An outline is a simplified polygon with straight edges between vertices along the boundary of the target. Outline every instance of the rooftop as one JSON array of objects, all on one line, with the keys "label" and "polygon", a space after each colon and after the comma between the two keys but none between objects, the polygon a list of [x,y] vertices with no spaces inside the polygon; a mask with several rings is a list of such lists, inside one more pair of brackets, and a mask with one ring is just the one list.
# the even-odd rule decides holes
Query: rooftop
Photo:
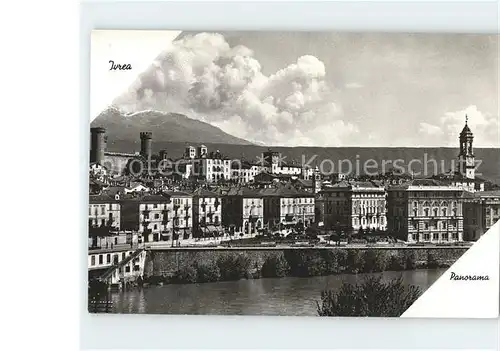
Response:
[{"label": "rooftop", "polygon": [[193,197],[194,196],[201,197],[210,197],[215,198],[213,197],[218,197],[221,196],[212,191],[208,190],[204,188],[199,188],[192,192]]}]

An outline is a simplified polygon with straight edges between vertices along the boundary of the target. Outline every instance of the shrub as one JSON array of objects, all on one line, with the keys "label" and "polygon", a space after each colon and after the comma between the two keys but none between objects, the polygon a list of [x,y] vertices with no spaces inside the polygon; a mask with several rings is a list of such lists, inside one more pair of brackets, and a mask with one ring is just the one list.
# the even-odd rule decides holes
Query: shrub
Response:
[{"label": "shrub", "polygon": [[411,270],[415,269],[417,265],[416,258],[415,254],[413,250],[405,250],[404,254],[405,270]]},{"label": "shrub", "polygon": [[436,257],[431,252],[427,252],[427,257],[426,268],[436,268],[440,267],[440,265]]},{"label": "shrub", "polygon": [[197,270],[194,266],[190,265],[181,268],[175,272],[174,276],[174,280],[180,283],[196,283],[197,281]]},{"label": "shrub", "polygon": [[217,261],[217,265],[219,269],[221,276],[221,280],[238,280],[243,278],[247,278],[251,275],[249,273],[250,263],[250,259],[244,254],[235,255],[231,254],[226,256],[220,257]]},{"label": "shrub", "polygon": [[364,265],[363,256],[361,251],[356,249],[349,249],[351,250],[347,250],[347,254],[345,268],[345,272],[348,273],[358,273],[362,271]]},{"label": "shrub", "polygon": [[387,260],[385,255],[379,250],[368,250],[363,253],[362,259],[363,257],[363,263],[362,261],[363,266],[362,271],[367,273],[376,272],[380,272],[385,270],[387,266]]},{"label": "shrub", "polygon": [[290,267],[290,274],[293,276],[301,277],[318,276],[327,274],[327,268],[325,260],[321,256],[317,250],[285,250],[284,254],[287,261]]},{"label": "shrub", "polygon": [[339,273],[341,273],[347,270],[347,263],[348,251],[343,249],[338,249],[333,251],[332,251],[334,256],[337,263],[337,268]]},{"label": "shrub", "polygon": [[200,282],[215,282],[220,280],[221,276],[221,274],[218,266],[216,262],[210,262],[206,263],[201,263],[196,265],[197,275],[197,281]]},{"label": "shrub", "polygon": [[386,283],[382,282],[382,278],[369,277],[360,284],[355,285],[344,283],[338,292],[330,291],[322,291],[321,296],[321,304],[316,301],[318,316],[361,316],[384,317],[399,317],[407,310],[409,306],[415,302],[422,293],[421,289],[413,285],[405,285],[401,277]]},{"label": "shrub", "polygon": [[387,265],[387,270],[394,271],[401,271],[405,269],[405,266],[404,257],[401,256],[397,254],[390,256]]},{"label": "shrub", "polygon": [[286,260],[283,256],[274,256],[268,258],[264,263],[261,269],[261,273],[262,277],[282,277],[287,276],[290,270],[290,266]]}]

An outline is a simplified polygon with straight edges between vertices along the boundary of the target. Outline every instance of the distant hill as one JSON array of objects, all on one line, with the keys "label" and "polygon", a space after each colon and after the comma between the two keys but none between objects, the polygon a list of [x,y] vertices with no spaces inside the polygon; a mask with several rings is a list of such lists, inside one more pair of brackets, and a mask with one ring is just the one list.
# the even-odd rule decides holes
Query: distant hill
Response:
[{"label": "distant hill", "polygon": [[[356,167],[362,175],[382,168],[382,162],[386,161],[385,170],[389,170],[394,164],[404,166],[406,171],[412,159],[411,170],[430,176],[436,173],[441,173],[449,170],[452,165],[452,159],[456,163],[459,148],[410,148],[400,147],[396,148],[376,147],[328,147],[324,148],[318,147],[272,147],[272,150],[280,152],[285,157],[285,162],[293,160],[301,164],[303,154],[306,162],[315,155],[318,155],[311,164],[317,166],[325,159],[333,161],[334,167],[333,172],[338,172],[339,160],[349,160],[353,168],[352,172],[356,172]],[[474,148],[476,159],[482,161],[477,170],[480,177],[500,184],[500,148]],[[250,161],[256,161],[256,157],[268,149],[268,147],[253,145],[230,145],[219,143],[205,143],[210,151],[219,150],[230,158],[244,158]],[[167,149],[170,158],[181,157],[186,146],[191,145],[195,146],[200,143],[184,142],[162,142],[153,140],[153,151],[157,152],[161,149]],[[139,150],[139,141],[131,142],[110,139],[108,141],[108,150],[113,151],[131,152]],[[331,165],[329,161],[323,161],[323,168],[327,172],[331,172]],[[348,172],[348,161],[341,164],[343,172]],[[426,162],[428,164],[426,173],[424,171]],[[378,167],[369,167],[377,163]],[[368,167],[364,169],[365,163]]]},{"label": "distant hill", "polygon": [[230,144],[253,145],[249,141],[235,137],[224,132],[220,129],[209,124],[201,121],[189,118],[185,115],[174,113],[166,113],[158,111],[144,111],[131,114],[125,114],[114,108],[109,108],[103,112],[91,122],[91,127],[105,127],[110,141],[113,140],[137,143],[139,142],[139,135],[141,131],[153,131],[153,142],[157,141],[182,142],[189,141],[203,143],[217,143]]}]

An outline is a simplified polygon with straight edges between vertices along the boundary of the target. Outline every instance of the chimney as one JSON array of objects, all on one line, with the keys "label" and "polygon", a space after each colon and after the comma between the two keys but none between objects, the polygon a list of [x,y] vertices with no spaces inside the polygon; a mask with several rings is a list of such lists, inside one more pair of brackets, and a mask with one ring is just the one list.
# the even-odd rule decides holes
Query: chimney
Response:
[{"label": "chimney", "polygon": [[152,155],[152,132],[142,132],[140,133],[141,145],[141,149],[140,154],[147,159],[150,160]]},{"label": "chimney", "polygon": [[106,138],[105,134],[106,132],[105,128],[100,127],[91,128],[91,142],[90,163],[94,162],[102,165],[104,161],[104,154],[106,146]]}]

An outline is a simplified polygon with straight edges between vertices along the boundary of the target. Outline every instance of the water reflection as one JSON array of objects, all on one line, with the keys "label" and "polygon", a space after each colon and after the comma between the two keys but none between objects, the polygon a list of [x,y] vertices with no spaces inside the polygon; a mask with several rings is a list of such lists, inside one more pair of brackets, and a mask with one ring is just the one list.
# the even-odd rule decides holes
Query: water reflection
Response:
[{"label": "water reflection", "polygon": [[321,291],[325,289],[339,289],[343,282],[356,283],[371,275],[382,275],[384,280],[388,280],[402,276],[405,283],[417,285],[424,291],[446,270],[437,268],[436,270],[421,270],[401,272],[387,272],[375,274],[339,275],[305,278],[286,277],[211,283],[170,285],[149,288],[113,294],[113,310],[117,313],[191,314],[270,315],[317,316],[316,303],[319,299]]}]

